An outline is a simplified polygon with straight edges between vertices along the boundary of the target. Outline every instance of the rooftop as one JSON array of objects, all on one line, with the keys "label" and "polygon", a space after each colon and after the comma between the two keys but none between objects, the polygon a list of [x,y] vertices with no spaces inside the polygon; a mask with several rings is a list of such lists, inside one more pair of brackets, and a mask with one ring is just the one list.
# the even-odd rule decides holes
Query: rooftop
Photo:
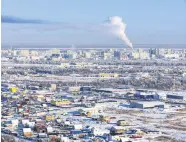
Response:
[{"label": "rooftop", "polygon": [[135,103],[147,105],[164,105],[164,102],[156,101],[137,101],[132,103]]},{"label": "rooftop", "polygon": [[169,92],[171,93],[167,93],[167,95],[171,95],[182,96],[186,97],[186,92]]}]

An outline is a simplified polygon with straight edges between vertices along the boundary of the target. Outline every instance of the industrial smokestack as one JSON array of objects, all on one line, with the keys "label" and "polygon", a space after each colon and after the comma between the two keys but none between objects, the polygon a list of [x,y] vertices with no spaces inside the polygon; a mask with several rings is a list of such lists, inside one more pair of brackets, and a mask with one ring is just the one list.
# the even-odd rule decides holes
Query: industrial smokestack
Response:
[{"label": "industrial smokestack", "polygon": [[123,22],[121,17],[117,16],[112,16],[114,17],[109,17],[109,20],[106,24],[106,26],[109,26],[109,32],[110,32],[114,35],[120,39],[125,42],[125,44],[132,48],[133,48],[133,45],[132,44],[126,35],[125,31],[126,27],[126,24]]}]

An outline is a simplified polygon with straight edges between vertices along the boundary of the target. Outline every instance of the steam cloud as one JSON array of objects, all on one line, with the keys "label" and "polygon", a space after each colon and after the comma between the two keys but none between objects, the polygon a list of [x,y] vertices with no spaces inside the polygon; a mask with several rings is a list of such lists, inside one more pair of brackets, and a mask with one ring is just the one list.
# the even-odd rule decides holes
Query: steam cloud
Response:
[{"label": "steam cloud", "polygon": [[112,16],[114,17],[109,17],[109,20],[105,25],[109,27],[109,32],[117,37],[126,43],[129,47],[133,48],[133,46],[129,39],[128,38],[125,32],[126,28],[126,24],[123,22],[121,17],[117,16]]},{"label": "steam cloud", "polygon": [[1,16],[1,22],[6,24],[4,26],[3,24],[3,29],[7,29],[13,31],[20,31],[25,30],[41,32],[45,32],[59,30],[64,29],[83,30],[91,32],[95,32],[97,33],[101,32],[103,35],[103,33],[107,33],[109,32],[110,34],[115,36],[120,39],[128,46],[132,48],[134,47],[126,35],[125,31],[126,29],[126,24],[123,22],[121,17],[117,16],[109,17],[108,21],[103,23],[104,24],[96,25],[91,25],[83,24],[85,25],[80,24],[80,25],[75,24],[63,23],[41,20],[33,19],[25,19],[19,18],[12,16]]}]

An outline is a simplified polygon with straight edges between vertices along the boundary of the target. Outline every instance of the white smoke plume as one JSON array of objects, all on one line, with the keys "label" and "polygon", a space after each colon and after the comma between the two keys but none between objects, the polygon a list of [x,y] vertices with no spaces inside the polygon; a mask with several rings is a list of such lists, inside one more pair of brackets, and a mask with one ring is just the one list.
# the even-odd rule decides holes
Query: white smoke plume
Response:
[{"label": "white smoke plume", "polygon": [[52,22],[53,21],[47,22],[42,20],[24,19],[17,18],[13,17],[4,17],[4,22],[2,21],[2,31],[7,33],[7,31],[17,33],[15,34],[23,32],[24,33],[32,33],[34,34],[35,32],[40,33],[47,32],[58,31],[65,29],[70,29],[75,31],[76,30],[95,33],[100,34],[108,34],[108,33],[115,36],[120,39],[128,46],[132,48],[134,47],[126,35],[125,31],[126,29],[126,24],[123,22],[121,17],[117,16],[112,16],[114,17],[109,17],[109,19],[105,22],[101,24],[96,25],[92,24],[72,24],[68,23]]},{"label": "white smoke plume", "polygon": [[132,48],[133,48],[133,46],[129,39],[128,38],[125,32],[126,28],[126,24],[123,22],[121,17],[117,16],[112,16],[114,17],[109,17],[109,20],[105,25],[109,27],[109,32],[110,32],[114,35],[120,39],[125,42],[125,44]]}]

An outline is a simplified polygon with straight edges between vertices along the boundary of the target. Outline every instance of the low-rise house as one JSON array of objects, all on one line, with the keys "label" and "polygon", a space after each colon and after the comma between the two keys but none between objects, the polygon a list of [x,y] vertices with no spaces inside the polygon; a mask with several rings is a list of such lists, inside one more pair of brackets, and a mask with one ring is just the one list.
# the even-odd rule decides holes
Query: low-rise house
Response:
[{"label": "low-rise house", "polygon": [[29,129],[30,128],[34,128],[35,124],[35,122],[28,122]]},{"label": "low-rise house", "polygon": [[105,134],[109,134],[110,131],[106,129],[102,129],[95,127],[94,127],[90,130],[92,130],[92,134],[96,136],[97,136],[100,135],[98,136]]},{"label": "low-rise house", "polygon": [[23,128],[23,135],[26,137],[31,137],[33,133],[32,132],[31,128]]},{"label": "low-rise house", "polygon": [[123,134],[126,130],[126,128],[121,126],[113,126],[112,128],[111,126],[110,133],[112,135],[119,135]]},{"label": "low-rise house", "polygon": [[79,138],[83,136],[84,135],[82,131],[80,130],[71,130],[71,134],[73,138]]},{"label": "low-rise house", "polygon": [[118,120],[117,123],[118,126],[126,126],[130,124],[126,121],[124,120]]},{"label": "low-rise house", "polygon": [[81,124],[74,124],[74,128],[75,130],[79,130],[83,129],[83,125]]},{"label": "low-rise house", "polygon": [[51,103],[53,105],[63,107],[68,107],[69,106],[70,107],[71,106],[71,102],[69,100],[65,99],[55,99],[57,100],[52,100]]},{"label": "low-rise house", "polygon": [[12,124],[12,127],[16,128],[17,127],[18,127],[19,120],[17,119],[13,120],[11,120]]},{"label": "low-rise house", "polygon": [[144,129],[140,130],[144,133],[149,134],[161,134],[161,132],[156,130]]},{"label": "low-rise house", "polygon": [[38,136],[38,138],[47,138],[48,137],[46,133],[39,133]]},{"label": "low-rise house", "polygon": [[28,119],[23,119],[22,122],[23,125],[28,125],[29,121]]},{"label": "low-rise house", "polygon": [[36,124],[35,128],[37,132],[43,133],[47,131],[46,128],[46,124],[44,120],[38,119],[37,121],[36,119]]},{"label": "low-rise house", "polygon": [[52,127],[48,126],[47,128],[47,132],[48,134],[53,132],[54,131]]},{"label": "low-rise house", "polygon": [[144,135],[145,133],[145,132],[139,129],[130,129],[125,132],[125,133],[131,135],[135,135],[133,134],[138,135]]},{"label": "low-rise house", "polygon": [[46,115],[45,118],[46,121],[53,121],[54,119],[54,115]]}]

